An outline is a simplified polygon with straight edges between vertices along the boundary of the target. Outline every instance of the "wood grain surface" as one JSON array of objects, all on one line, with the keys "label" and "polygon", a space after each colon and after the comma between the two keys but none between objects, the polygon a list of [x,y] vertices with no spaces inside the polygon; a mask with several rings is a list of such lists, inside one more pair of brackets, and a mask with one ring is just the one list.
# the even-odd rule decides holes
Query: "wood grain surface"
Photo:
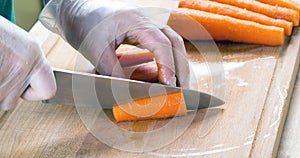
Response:
[{"label": "wood grain surface", "polygon": [[[215,44],[220,52],[212,48],[210,42],[195,42],[201,46],[201,54],[190,44],[186,46],[193,71],[196,79],[192,81],[193,87],[203,91],[209,92],[224,98],[226,103],[222,108],[217,108],[197,111],[191,123],[183,134],[173,142],[157,150],[141,153],[136,153],[117,150],[103,143],[90,131],[80,118],[78,110],[73,106],[43,104],[39,102],[29,102],[20,100],[15,110],[7,112],[0,112],[0,157],[188,157],[272,157],[276,156],[279,141],[299,63],[299,55],[300,35],[299,28],[295,28],[292,38],[287,39],[286,45],[281,47],[269,47],[265,46],[226,42],[219,42]],[[49,61],[54,67],[93,73],[94,67],[59,37],[49,32],[38,23],[31,31],[40,43]],[[152,131],[163,127],[168,124],[170,120],[163,120],[120,123],[116,125],[125,130],[143,132]],[[137,147],[145,144],[146,138],[144,134],[131,138]],[[225,80],[213,80],[215,74],[221,74],[214,71],[215,64],[222,65],[223,69],[219,69]],[[100,130],[104,126],[101,122],[97,122],[93,125]],[[107,135],[114,135],[110,131],[106,129]],[[87,111],[86,115],[91,114],[96,111]],[[165,133],[166,138],[171,133]],[[221,92],[225,86],[225,92]]]}]

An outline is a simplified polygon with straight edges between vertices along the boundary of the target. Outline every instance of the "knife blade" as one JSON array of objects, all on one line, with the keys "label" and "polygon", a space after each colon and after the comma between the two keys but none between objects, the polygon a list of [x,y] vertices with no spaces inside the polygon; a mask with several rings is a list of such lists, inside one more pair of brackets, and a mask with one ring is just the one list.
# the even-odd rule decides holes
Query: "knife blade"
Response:
[{"label": "knife blade", "polygon": [[113,77],[94,74],[84,73],[65,70],[58,69],[54,69],[54,73],[56,80],[57,87],[57,91],[56,95],[52,98],[48,100],[44,100],[43,103],[47,103],[68,105],[90,107],[95,107],[99,108],[101,106],[102,109],[112,109],[112,106],[116,103],[122,103],[131,101],[136,98],[148,97],[150,96],[161,95],[172,92],[181,90],[183,92],[187,107],[188,110],[200,109],[219,106],[225,102],[221,99],[204,92],[188,89],[177,87],[172,87],[156,83],[150,83],[132,80]]}]

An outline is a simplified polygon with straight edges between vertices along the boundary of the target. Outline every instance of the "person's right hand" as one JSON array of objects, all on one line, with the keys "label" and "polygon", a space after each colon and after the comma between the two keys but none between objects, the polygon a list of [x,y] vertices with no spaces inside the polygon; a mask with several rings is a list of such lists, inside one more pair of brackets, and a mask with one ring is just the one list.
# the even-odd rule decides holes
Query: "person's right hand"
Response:
[{"label": "person's right hand", "polygon": [[42,51],[39,45],[31,38],[27,32],[18,27],[7,20],[0,16],[0,51],[1,49],[0,58],[0,110],[8,110],[15,106],[17,99],[21,96],[26,100],[34,101],[48,99],[54,95],[56,91],[56,85],[54,76],[51,68],[44,56]]},{"label": "person's right hand", "polygon": [[[189,66],[183,40],[178,34],[165,24],[160,23],[149,17],[144,12],[152,13],[154,8],[146,8],[142,8],[125,3],[103,0],[51,0],[43,10],[39,19],[48,29],[60,35],[70,44],[88,59],[96,68],[101,75],[107,75],[119,77],[125,77],[124,73],[116,56],[115,50],[123,43],[134,44],[147,49],[153,54],[158,70],[158,79],[160,83],[172,86],[179,86],[189,88]],[[161,8],[155,8],[156,9],[161,10]]]}]

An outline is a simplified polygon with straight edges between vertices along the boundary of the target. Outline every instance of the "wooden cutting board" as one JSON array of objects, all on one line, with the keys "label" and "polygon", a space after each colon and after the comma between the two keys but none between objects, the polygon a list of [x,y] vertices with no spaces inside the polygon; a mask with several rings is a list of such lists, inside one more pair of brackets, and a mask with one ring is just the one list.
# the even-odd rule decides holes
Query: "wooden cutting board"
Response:
[{"label": "wooden cutting board", "polygon": [[[7,112],[0,112],[0,154],[4,157],[131,157],[184,157],[188,156],[203,157],[275,157],[279,143],[282,130],[299,63],[300,28],[295,28],[292,37],[287,39],[286,45],[279,47],[269,47],[265,46],[225,42],[218,42],[216,45],[220,53],[215,49],[211,49],[211,43],[200,42],[202,54],[196,51],[189,43],[186,48],[189,53],[189,58],[196,78],[193,82],[194,87],[200,90],[209,92],[224,98],[227,103],[220,108],[198,111],[189,127],[180,137],[170,144],[160,149],[142,154],[116,150],[104,144],[89,132],[81,120],[75,107],[60,105],[49,105],[38,102],[28,102],[20,100],[15,110]],[[47,30],[38,22],[30,32],[41,44],[47,58],[53,67],[88,72],[93,72],[93,67],[77,52],[60,38]],[[162,128],[169,120],[160,120],[158,121],[146,121],[135,123],[122,123],[117,125],[127,130],[144,132]],[[213,83],[211,71],[207,71],[207,67],[214,66],[217,57],[224,70],[224,82],[220,81]],[[137,139],[143,140],[143,137],[133,138],[133,142]],[[74,64],[80,60],[80,66]]]}]

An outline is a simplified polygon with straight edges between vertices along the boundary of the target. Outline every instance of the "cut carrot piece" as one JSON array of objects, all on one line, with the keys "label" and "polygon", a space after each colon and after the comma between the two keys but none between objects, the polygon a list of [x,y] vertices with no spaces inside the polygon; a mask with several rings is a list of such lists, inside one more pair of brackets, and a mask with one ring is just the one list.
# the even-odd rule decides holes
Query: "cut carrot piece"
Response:
[{"label": "cut carrot piece", "polygon": [[182,116],[187,114],[186,106],[185,103],[183,94],[180,90],[180,92],[169,93],[169,94],[152,97],[143,98],[134,100],[134,101],[127,103],[113,106],[113,114],[116,121],[117,122],[126,121],[130,121],[145,120],[152,119],[167,118],[177,116]]},{"label": "cut carrot piece", "polygon": [[212,40],[207,33],[208,32],[213,39],[218,40],[227,40],[235,42],[241,42],[257,44],[262,44],[274,46],[278,45],[282,45],[284,42],[284,29],[279,27],[263,25],[255,22],[237,19],[235,18],[197,10],[184,8],[177,8],[171,12],[170,19],[169,17],[168,25],[174,29],[177,33],[181,35],[185,38],[191,40]]},{"label": "cut carrot piece", "polygon": [[220,3],[211,1],[190,0],[181,0],[179,4],[180,9],[181,8],[187,8],[205,11],[222,15],[224,15],[232,17],[239,19],[253,21],[262,24],[271,26],[275,26],[284,28],[286,36],[287,35],[291,35],[292,30],[293,26],[293,23],[283,20],[279,19],[275,19],[262,14],[247,10],[234,6]]},{"label": "cut carrot piece", "polygon": [[283,7],[292,9],[298,11],[300,14],[300,4],[294,1],[290,0],[257,0],[259,1],[267,4],[276,5]]},{"label": "cut carrot piece", "polygon": [[299,13],[296,11],[292,9],[275,6],[263,3],[258,1],[252,0],[210,0],[213,1],[219,2],[221,3],[228,4],[242,8],[259,13],[264,14],[270,17],[278,19],[283,19],[292,22],[294,26],[298,26],[299,24]]}]

